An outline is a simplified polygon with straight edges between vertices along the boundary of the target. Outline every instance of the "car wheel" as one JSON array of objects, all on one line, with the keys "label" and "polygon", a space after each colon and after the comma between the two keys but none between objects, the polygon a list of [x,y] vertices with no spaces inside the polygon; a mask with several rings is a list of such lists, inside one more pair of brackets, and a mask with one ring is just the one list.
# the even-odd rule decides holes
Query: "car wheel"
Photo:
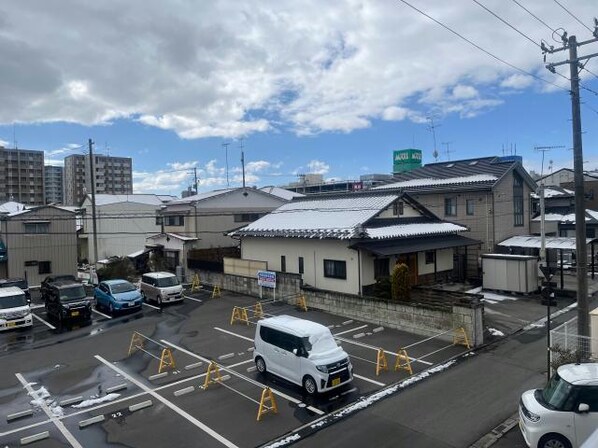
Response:
[{"label": "car wheel", "polygon": [[156,299],[156,304],[157,302],[158,306],[162,306],[162,298],[159,294]]},{"label": "car wheel", "polygon": [[259,357],[255,360],[257,372],[258,371],[261,374],[265,374],[266,372],[266,365],[264,360],[260,357]]},{"label": "car wheel", "polygon": [[571,448],[570,442],[563,436],[559,434],[547,434],[541,439],[538,445],[539,448]]},{"label": "car wheel", "polygon": [[306,376],[303,381],[303,387],[305,391],[306,391],[308,395],[315,395],[317,391],[317,385],[315,380],[310,376]]},{"label": "car wheel", "polygon": [[147,299],[145,294],[142,290],[140,293],[142,300],[142,301],[147,302]]}]

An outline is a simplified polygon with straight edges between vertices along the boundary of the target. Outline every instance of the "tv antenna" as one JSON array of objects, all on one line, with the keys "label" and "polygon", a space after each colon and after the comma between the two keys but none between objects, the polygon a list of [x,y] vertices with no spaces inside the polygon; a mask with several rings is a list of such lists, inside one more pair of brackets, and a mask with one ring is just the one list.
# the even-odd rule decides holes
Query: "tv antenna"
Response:
[{"label": "tv antenna", "polygon": [[444,145],[446,149],[445,148],[445,153],[448,161],[450,161],[450,154],[456,151],[450,149],[450,145],[455,142],[451,141],[448,141],[446,142],[442,142],[442,145]]}]

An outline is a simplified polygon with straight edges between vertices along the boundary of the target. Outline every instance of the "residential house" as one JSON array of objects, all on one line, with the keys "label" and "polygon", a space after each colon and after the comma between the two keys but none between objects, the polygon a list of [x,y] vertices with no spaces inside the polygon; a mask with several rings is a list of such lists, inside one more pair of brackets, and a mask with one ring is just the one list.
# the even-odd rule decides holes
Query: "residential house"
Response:
[{"label": "residential house", "polygon": [[77,250],[76,217],[74,212],[52,205],[26,208],[20,204],[12,211],[0,213],[0,236],[3,255],[0,254],[0,278],[17,277],[26,277],[30,285],[38,285],[48,274],[77,274]]},{"label": "residential house", "polygon": [[159,233],[148,238],[147,247],[163,247],[164,255],[170,268],[180,265],[187,266],[188,252],[192,249],[206,249],[229,248],[238,246],[238,242],[229,236],[228,232],[254,221],[288,201],[280,197],[254,188],[230,188],[201,193],[169,202],[162,207],[159,213],[162,224],[162,229]]},{"label": "residential house", "polygon": [[455,273],[455,249],[479,245],[478,241],[460,235],[468,230],[465,226],[442,221],[407,194],[390,191],[369,192],[314,196],[298,198],[231,234],[240,239],[242,259],[266,261],[269,270],[301,274],[305,283],[317,288],[352,294],[370,294],[378,278],[388,277],[395,263],[402,262],[408,265],[412,284],[432,283],[440,279],[450,277]]},{"label": "residential house", "polygon": [[156,215],[163,205],[177,198],[169,195],[141,194],[95,194],[96,207],[97,258],[94,249],[94,238],[93,217],[91,195],[87,194],[84,198],[81,207],[84,212],[83,227],[79,233],[79,260],[96,261],[116,256],[123,257],[144,249],[147,236],[161,231],[161,225]]},{"label": "residential house", "polygon": [[468,252],[467,264],[470,275],[479,270],[479,254],[494,252],[498,243],[512,236],[530,234],[530,193],[536,190],[536,184],[523,167],[521,158],[517,156],[508,157],[489,157],[433,163],[394,176],[395,182],[374,188],[378,191],[405,191],[424,207],[442,219],[463,225],[470,229],[470,237],[483,242],[480,247]]},{"label": "residential house", "polygon": [[[574,170],[567,168],[562,168],[537,180],[538,184],[543,183],[547,186],[560,186],[573,191],[575,187],[574,176]],[[585,204],[586,208],[598,210],[598,172],[594,171],[595,172],[584,172],[584,184]]]}]

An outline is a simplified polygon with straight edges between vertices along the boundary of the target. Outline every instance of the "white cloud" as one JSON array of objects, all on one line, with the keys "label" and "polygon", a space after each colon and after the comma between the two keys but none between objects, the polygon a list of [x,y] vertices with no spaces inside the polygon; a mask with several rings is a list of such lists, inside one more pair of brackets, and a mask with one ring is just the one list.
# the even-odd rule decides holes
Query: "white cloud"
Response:
[{"label": "white cloud", "polygon": [[[213,137],[233,138],[253,133],[267,132],[278,126],[294,129],[299,135],[330,131],[348,132],[370,126],[373,119],[423,121],[431,106],[442,115],[454,113],[467,118],[502,104],[501,95],[528,88],[551,93],[555,89],[519,74],[472,47],[403,4],[395,2],[360,2],[356,0],[341,0],[334,2],[282,0],[275,2],[255,2],[248,0],[204,2],[182,0],[168,4],[155,0],[85,2],[32,0],[27,2],[3,2],[0,8],[2,32],[0,36],[0,58],[3,62],[1,90],[0,123],[61,121],[88,124],[107,123],[119,117],[137,120],[145,125],[171,130],[186,139]],[[480,45],[517,66],[563,85],[567,82],[546,72],[538,49],[471,2],[459,3],[420,0],[417,6]],[[548,34],[530,15],[506,2],[493,1],[490,7],[538,42]],[[581,35],[580,25],[543,0],[528,0],[525,6],[547,21]],[[596,6],[592,0],[577,0],[574,10],[579,17],[592,17]]]},{"label": "white cloud", "polygon": [[0,146],[7,148],[10,146],[10,142],[6,141],[7,140],[0,139]]},{"label": "white cloud", "polygon": [[309,172],[310,173],[317,174],[321,174],[323,175],[328,173],[330,168],[330,166],[326,163],[322,161],[316,160],[311,160],[307,165]]}]

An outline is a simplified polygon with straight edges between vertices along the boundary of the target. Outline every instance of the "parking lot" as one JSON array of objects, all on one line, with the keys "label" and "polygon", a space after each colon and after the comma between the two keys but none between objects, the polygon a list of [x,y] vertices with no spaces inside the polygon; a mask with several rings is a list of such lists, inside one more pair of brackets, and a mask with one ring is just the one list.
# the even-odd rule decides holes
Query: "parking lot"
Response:
[{"label": "parking lot", "polygon": [[[283,380],[257,372],[252,359],[256,299],[229,293],[212,299],[210,290],[187,296],[182,303],[159,307],[145,303],[140,311],[114,316],[99,312],[93,313],[91,322],[69,324],[62,328],[46,317],[43,306],[34,299],[35,322],[33,329],[0,334],[2,368],[0,374],[0,446],[19,446],[38,437],[30,446],[39,447],[135,446],[140,447],[187,446],[192,439],[194,446],[258,446],[326,415],[410,375],[405,369],[394,370],[397,349],[406,348],[414,374],[464,352],[465,348],[440,337],[428,338],[344,318],[310,309],[306,312],[282,302],[263,302],[264,316],[287,314],[312,320],[328,326],[351,359],[355,376],[352,384],[315,397],[306,396],[302,389]],[[262,395],[267,387],[272,393],[278,412],[266,412],[257,420]],[[234,306],[246,310],[249,322],[230,323]],[[389,368],[376,373],[381,355]],[[265,412],[273,406],[267,398],[262,404]],[[168,354],[172,355],[175,366],[170,366]],[[161,358],[164,373],[158,375]]]}]

